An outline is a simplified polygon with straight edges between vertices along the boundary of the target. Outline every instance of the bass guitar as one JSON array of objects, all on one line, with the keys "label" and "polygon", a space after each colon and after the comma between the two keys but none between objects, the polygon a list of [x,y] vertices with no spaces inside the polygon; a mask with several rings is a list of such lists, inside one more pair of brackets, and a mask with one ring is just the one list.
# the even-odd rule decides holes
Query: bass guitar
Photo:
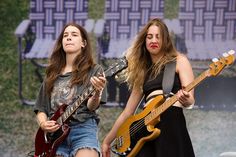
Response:
[{"label": "bass guitar", "polygon": [[[160,129],[156,128],[155,129],[155,125],[160,122],[160,115],[164,112],[177,101],[177,96],[173,95],[171,98],[165,101],[164,95],[157,96],[146,105],[147,107],[141,112],[135,115],[130,116],[119,128],[116,134],[115,138],[111,144],[111,151],[120,156],[135,157],[138,152],[146,141],[152,140],[156,138],[160,135]],[[227,53],[224,53],[222,58],[213,60],[213,63],[210,64],[210,68],[205,71],[200,75],[192,82],[187,86],[185,90],[189,92],[202,81],[206,78],[212,76],[216,76],[222,71],[224,67],[233,63],[234,61],[234,51],[232,50]]]},{"label": "bass guitar", "polygon": [[[64,104],[58,109],[50,119],[55,121],[62,126],[55,132],[53,133],[45,133],[40,127],[38,130],[36,134],[35,141],[35,152],[34,157],[54,157],[56,153],[57,148],[67,136],[69,134],[70,128],[68,125],[68,122],[71,117],[82,103],[89,98],[89,96],[93,93],[95,89],[92,85],[90,85],[83,94],[78,96],[75,100],[74,103],[70,104],[71,105]],[[128,67],[128,63],[125,57],[118,60],[119,61],[112,65],[105,71],[105,75],[106,77],[111,76],[113,76],[122,70]]]}]

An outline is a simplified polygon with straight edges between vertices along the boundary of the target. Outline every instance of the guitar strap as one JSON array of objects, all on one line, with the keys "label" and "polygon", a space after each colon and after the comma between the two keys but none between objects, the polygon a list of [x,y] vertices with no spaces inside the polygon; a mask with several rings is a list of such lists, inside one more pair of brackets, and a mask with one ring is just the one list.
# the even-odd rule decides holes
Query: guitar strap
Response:
[{"label": "guitar strap", "polygon": [[163,79],[162,83],[163,93],[164,97],[166,98],[171,96],[171,92],[173,87],[175,75],[176,65],[176,61],[172,61],[168,63],[165,66]]},{"label": "guitar strap", "polygon": [[[170,97],[172,95],[171,92],[173,87],[175,75],[176,65],[176,61],[171,61],[173,62],[170,62],[165,65],[163,78],[162,85],[163,90],[163,94],[165,98]],[[136,109],[134,113],[135,115],[140,105],[144,103],[143,102],[144,96],[143,96],[139,103],[139,104]]]}]

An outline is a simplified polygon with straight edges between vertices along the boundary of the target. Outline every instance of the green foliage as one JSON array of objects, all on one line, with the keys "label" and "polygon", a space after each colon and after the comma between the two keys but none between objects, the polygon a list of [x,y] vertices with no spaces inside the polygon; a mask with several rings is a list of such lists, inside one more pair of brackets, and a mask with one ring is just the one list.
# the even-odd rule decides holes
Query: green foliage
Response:
[{"label": "green foliage", "polygon": [[89,11],[89,18],[98,19],[103,18],[103,15],[105,7],[105,0],[89,0],[89,5],[88,3],[89,7],[88,5]]},{"label": "green foliage", "polygon": [[165,0],[164,13],[164,17],[168,19],[171,19],[178,18],[179,6],[179,1],[181,0]]},{"label": "green foliage", "polygon": [[24,19],[28,17],[29,0],[1,0],[0,3],[0,27],[2,31],[1,30],[0,43],[1,47],[15,47],[16,45],[16,41],[14,35],[14,31],[17,25]]},{"label": "green foliage", "polygon": [[0,156],[4,156],[4,153],[10,150],[16,152],[21,152],[24,154],[27,150],[32,149],[33,140],[32,140],[35,130],[35,124],[33,112],[31,107],[22,106],[19,102],[18,91],[18,85],[17,66],[18,60],[17,47],[17,43],[15,35],[14,37],[14,32],[17,26],[23,19],[27,18],[28,14],[29,0],[0,0],[0,26],[1,30],[0,41],[0,74],[0,94],[1,92],[0,105],[1,110],[0,119]]}]

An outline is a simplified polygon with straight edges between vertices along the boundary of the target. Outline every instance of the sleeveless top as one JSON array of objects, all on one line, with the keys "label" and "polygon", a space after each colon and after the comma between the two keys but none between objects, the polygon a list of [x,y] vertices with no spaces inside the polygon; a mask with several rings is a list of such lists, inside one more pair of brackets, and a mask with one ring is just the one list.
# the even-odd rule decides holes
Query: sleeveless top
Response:
[{"label": "sleeveless top", "polygon": [[[151,79],[149,77],[149,72],[147,75],[145,79],[144,85],[143,86],[143,90],[145,103],[147,102],[156,96],[159,95],[163,94],[162,83],[163,78],[164,74],[164,67],[159,74],[155,77],[157,78]],[[175,73],[175,76],[173,86],[171,93],[172,95],[177,93],[180,88],[181,90],[181,84],[180,80],[179,75],[178,73]],[[183,105],[178,102],[177,101],[174,105],[174,106],[183,107]],[[150,95],[151,93],[151,97]]]},{"label": "sleeveless top", "polygon": [[[147,141],[139,152],[137,157],[144,157],[148,156],[153,157],[195,157],[194,152],[192,145],[191,140],[186,127],[186,121],[183,112],[183,105],[178,102],[174,104],[163,113],[162,113],[160,117],[161,121],[155,125],[155,128],[160,128],[161,132],[159,136],[153,140]],[[148,79],[148,75],[144,82],[143,89],[144,96],[146,101],[150,101],[153,100],[149,98],[153,93],[157,93],[158,90],[161,95],[162,89],[162,84],[164,69],[153,79]],[[171,93],[175,94],[178,90],[182,88],[179,76],[179,74],[175,73],[174,80],[173,88]],[[145,104],[148,105],[148,103]]]}]

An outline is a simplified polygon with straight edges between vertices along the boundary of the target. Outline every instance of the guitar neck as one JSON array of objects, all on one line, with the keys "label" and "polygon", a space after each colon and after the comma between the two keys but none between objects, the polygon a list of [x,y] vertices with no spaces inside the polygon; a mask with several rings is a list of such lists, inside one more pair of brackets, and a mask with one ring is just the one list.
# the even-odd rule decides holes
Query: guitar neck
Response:
[{"label": "guitar neck", "polygon": [[[171,98],[166,101],[161,105],[153,110],[150,114],[145,117],[145,124],[147,125],[151,124],[154,124],[156,119],[165,111],[176,102],[179,100],[177,100],[177,96],[176,94],[171,97]],[[208,77],[208,70],[205,71],[200,75],[192,82],[185,88],[185,91],[190,91],[195,87],[202,81],[206,78]],[[155,99],[159,99],[158,96],[154,99],[154,100],[149,103],[155,102],[154,103],[156,102]]]},{"label": "guitar neck", "polygon": [[61,124],[62,124],[72,116],[82,103],[86,100],[87,100],[90,95],[94,92],[95,89],[91,84],[84,93],[83,91],[83,94],[78,96],[77,99],[76,97],[74,103],[70,104],[72,105],[68,105],[65,111],[57,120],[58,123]]},{"label": "guitar neck", "polygon": [[[64,113],[62,113],[60,117],[57,119],[57,123],[61,124],[61,125],[72,116],[83,102],[88,99],[91,94],[95,91],[95,88],[90,83],[89,87],[87,87],[86,91],[82,92],[84,93],[80,95],[75,98],[75,100],[72,104],[68,105]],[[105,77],[112,76],[124,69],[126,68],[128,63],[125,57],[124,57],[117,63],[116,63],[108,68],[104,73]]]}]

